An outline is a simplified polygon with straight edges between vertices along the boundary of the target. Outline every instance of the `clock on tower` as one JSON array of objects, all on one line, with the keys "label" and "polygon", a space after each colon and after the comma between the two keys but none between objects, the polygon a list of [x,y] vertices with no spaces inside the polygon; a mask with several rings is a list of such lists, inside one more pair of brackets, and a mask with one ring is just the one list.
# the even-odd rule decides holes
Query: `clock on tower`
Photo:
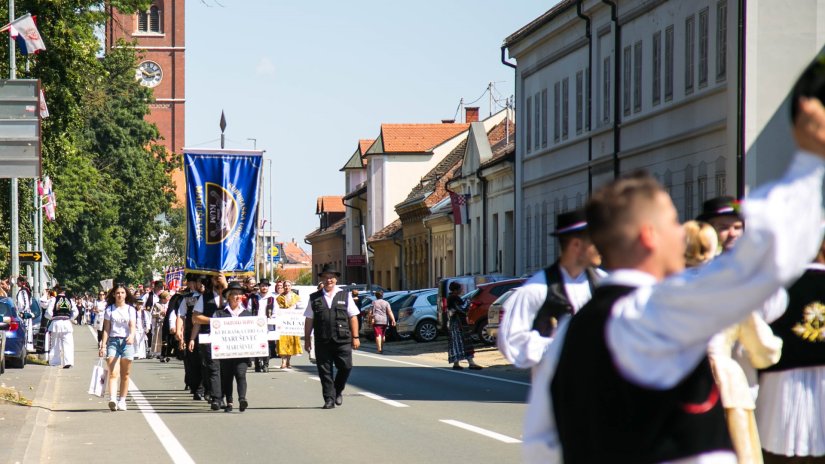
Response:
[{"label": "clock on tower", "polygon": [[[110,18],[107,23],[106,32],[106,50],[114,47],[121,38],[128,42],[134,41],[140,59],[135,65],[135,77],[140,84],[153,89],[155,99],[145,120],[157,125],[164,144],[169,152],[179,154],[184,146],[185,112],[185,35],[184,8],[185,0],[155,0],[147,10],[132,14],[124,14],[110,7]],[[172,174],[176,185],[179,204],[184,205],[185,185],[183,172],[177,172]]]}]

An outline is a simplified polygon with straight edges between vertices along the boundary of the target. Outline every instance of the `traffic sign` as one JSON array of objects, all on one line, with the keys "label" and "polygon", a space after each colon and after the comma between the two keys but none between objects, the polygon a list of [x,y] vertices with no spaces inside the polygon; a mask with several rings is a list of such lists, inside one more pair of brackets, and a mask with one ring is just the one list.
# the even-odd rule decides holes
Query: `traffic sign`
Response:
[{"label": "traffic sign", "polygon": [[20,251],[18,254],[19,260],[22,262],[42,262],[42,253],[39,251]]}]

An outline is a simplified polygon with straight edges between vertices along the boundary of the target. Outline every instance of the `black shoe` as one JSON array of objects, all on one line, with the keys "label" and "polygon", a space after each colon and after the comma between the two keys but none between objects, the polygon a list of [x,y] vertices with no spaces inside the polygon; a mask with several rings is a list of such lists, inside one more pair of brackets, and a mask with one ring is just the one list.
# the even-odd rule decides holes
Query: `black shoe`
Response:
[{"label": "black shoe", "polygon": [[193,400],[198,401],[202,400],[204,398],[199,394],[195,393],[194,395],[193,393]]},{"label": "black shoe", "polygon": [[483,369],[482,366],[481,366],[477,364],[473,364],[469,366],[469,369],[474,370],[479,370]]},{"label": "black shoe", "polygon": [[331,409],[335,408],[335,404],[333,400],[332,399],[328,399],[324,401],[326,402],[322,408],[323,409]]},{"label": "black shoe", "polygon": [[224,411],[228,413],[233,411],[233,405],[230,403],[225,406]]},{"label": "black shoe", "polygon": [[216,411],[220,409],[220,403],[217,401],[213,401],[211,404],[211,410]]},{"label": "black shoe", "polygon": [[170,357],[166,357],[165,360],[166,363],[169,363],[170,361]]},{"label": "black shoe", "polygon": [[465,369],[461,366],[457,364],[454,364],[452,367],[453,370],[462,370]]},{"label": "black shoe", "polygon": [[239,401],[239,408],[240,412],[244,412],[247,408],[248,407],[248,403],[246,400],[242,399],[240,400]]},{"label": "black shoe", "polygon": [[334,400],[336,405],[341,406],[343,402],[343,398],[342,393],[338,392]]},{"label": "black shoe", "polygon": [[72,365],[66,365],[62,368],[64,369],[68,369],[72,368]]}]

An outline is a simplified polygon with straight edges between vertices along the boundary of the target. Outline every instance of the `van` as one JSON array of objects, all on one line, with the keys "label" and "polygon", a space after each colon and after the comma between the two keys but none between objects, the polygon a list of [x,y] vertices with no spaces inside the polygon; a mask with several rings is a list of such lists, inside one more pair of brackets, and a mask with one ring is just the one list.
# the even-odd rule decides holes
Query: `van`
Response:
[{"label": "van", "polygon": [[479,275],[474,275],[451,277],[443,278],[439,280],[437,288],[438,292],[437,303],[437,313],[438,325],[442,331],[447,332],[447,319],[446,314],[447,312],[446,301],[449,294],[449,285],[453,282],[457,282],[462,285],[461,295],[466,295],[476,289],[478,285],[485,283],[511,279],[515,277],[498,274],[481,274]]}]

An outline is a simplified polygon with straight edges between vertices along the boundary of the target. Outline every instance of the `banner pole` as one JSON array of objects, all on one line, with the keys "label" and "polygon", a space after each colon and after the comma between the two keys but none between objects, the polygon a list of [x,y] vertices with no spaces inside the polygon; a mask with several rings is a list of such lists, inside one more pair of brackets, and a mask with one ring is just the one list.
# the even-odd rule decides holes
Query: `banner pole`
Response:
[{"label": "banner pole", "polygon": [[[11,244],[10,248],[11,258],[11,296],[15,299],[17,290],[16,279],[20,274],[19,261],[19,216],[18,193],[18,177],[11,178],[10,213],[11,230],[10,235]],[[15,39],[9,35],[9,77],[11,80],[16,79],[16,70]],[[14,0],[9,0],[9,23],[13,22],[15,13],[14,8]]]}]

